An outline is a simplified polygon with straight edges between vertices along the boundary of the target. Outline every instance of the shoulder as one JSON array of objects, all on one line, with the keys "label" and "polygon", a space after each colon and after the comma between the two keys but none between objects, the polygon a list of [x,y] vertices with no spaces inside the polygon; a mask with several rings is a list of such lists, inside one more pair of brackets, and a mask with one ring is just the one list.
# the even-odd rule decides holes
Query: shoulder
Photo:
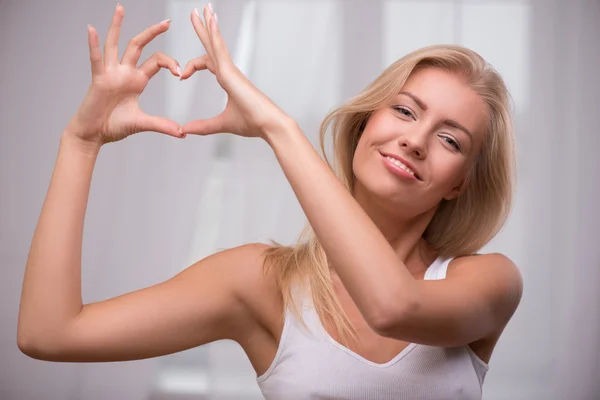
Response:
[{"label": "shoulder", "polygon": [[220,251],[212,256],[222,257],[221,265],[227,269],[226,273],[229,273],[234,283],[237,295],[243,299],[256,293],[265,290],[274,288],[275,279],[272,272],[270,272],[265,268],[266,252],[273,247],[262,243],[249,243],[243,245]]},{"label": "shoulder", "polygon": [[516,264],[508,257],[499,253],[492,253],[488,254],[478,254],[458,257],[452,260],[448,266],[447,277],[450,279],[460,279],[465,281],[465,284],[469,283],[477,286],[487,292],[492,304],[498,313],[508,318],[513,314],[521,300],[523,289],[523,279],[520,271]]},{"label": "shoulder", "polygon": [[261,243],[250,243],[232,249],[231,261],[237,265],[236,271],[238,278],[243,284],[240,289],[248,289],[252,295],[256,290],[275,289],[275,275],[272,268],[266,268],[267,254],[273,247],[267,244]]},{"label": "shoulder", "polygon": [[234,270],[243,276],[251,275],[257,272],[264,262],[264,254],[271,246],[261,243],[250,243],[218,251],[208,257],[219,259],[219,263],[222,267]]},{"label": "shoulder", "polygon": [[243,315],[239,315],[239,321],[245,329],[259,325],[264,327],[276,324],[283,311],[283,299],[276,279],[276,268],[266,268],[267,254],[274,247],[261,243],[250,243],[223,251],[227,256],[228,273],[232,275],[234,294],[239,302],[243,307]]}]

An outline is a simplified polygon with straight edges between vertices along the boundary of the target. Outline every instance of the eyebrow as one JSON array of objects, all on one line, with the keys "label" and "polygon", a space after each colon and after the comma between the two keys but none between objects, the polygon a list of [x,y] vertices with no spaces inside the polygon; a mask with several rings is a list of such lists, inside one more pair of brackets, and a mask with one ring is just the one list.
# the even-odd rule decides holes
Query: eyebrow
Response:
[{"label": "eyebrow", "polygon": [[[470,131],[466,128],[457,122],[449,119],[447,119],[442,123],[445,125],[461,130],[467,134],[472,142],[472,135]],[[411,98],[419,107],[425,111],[429,108],[420,98],[410,92],[402,91],[398,93],[407,96]]]}]

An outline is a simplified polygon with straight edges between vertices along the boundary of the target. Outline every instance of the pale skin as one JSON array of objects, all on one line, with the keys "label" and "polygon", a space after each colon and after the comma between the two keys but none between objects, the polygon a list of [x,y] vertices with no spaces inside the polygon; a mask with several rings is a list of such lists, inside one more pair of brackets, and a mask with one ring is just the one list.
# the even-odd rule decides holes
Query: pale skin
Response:
[{"label": "pale skin", "polygon": [[[119,63],[117,42],[124,9],[117,6],[102,54],[94,27],[88,29],[93,82],[80,108],[62,134],[56,165],[31,245],[24,278],[18,325],[18,347],[27,355],[41,360],[80,362],[122,361],[154,357],[177,352],[221,339],[238,341],[259,375],[266,371],[274,358],[283,326],[283,301],[272,273],[263,273],[263,244],[249,244],[220,252],[199,261],[165,282],[100,302],[83,304],[81,290],[81,251],[84,220],[93,169],[101,146],[139,132],[152,131],[183,138],[187,134],[209,135],[224,132],[262,139],[271,147],[331,263],[336,293],[361,337],[351,349],[367,359],[381,363],[390,360],[411,342],[437,346],[470,346],[485,362],[489,361],[496,342],[520,302],[523,281],[517,268],[507,257],[497,254],[459,257],[450,263],[446,280],[423,281],[424,272],[437,256],[421,238],[439,202],[460,195],[467,168],[481,146],[486,115],[483,103],[457,76],[437,70],[424,70],[412,76],[392,104],[373,113],[358,144],[353,167],[357,182],[353,193],[348,192],[313,148],[296,123],[247,80],[232,62],[211,9],[204,7],[203,18],[192,12],[191,21],[208,54],[189,62],[181,72],[176,60],[159,53],[137,67],[143,46],[168,29],[169,21],[154,25],[132,40]],[[171,120],[145,115],[136,102],[150,78],[162,67],[184,80],[204,68],[214,75],[229,97],[225,111],[212,119],[193,121],[181,126]],[[381,153],[398,155],[411,164],[420,179],[403,176],[386,164]],[[449,119],[458,123],[470,132],[443,123]],[[332,327],[325,326],[335,339]]]}]

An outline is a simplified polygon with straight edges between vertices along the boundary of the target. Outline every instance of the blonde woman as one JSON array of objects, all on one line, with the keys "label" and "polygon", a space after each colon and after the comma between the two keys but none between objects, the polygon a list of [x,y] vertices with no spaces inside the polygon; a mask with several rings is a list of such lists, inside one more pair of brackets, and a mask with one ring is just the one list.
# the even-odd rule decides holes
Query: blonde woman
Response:
[{"label": "blonde woman", "polygon": [[[503,254],[475,254],[499,231],[509,212],[513,187],[514,159],[509,95],[501,78],[477,53],[458,46],[437,46],[420,49],[395,62],[360,94],[326,116],[320,135],[331,129],[334,140],[336,175],[315,151],[295,122],[248,81],[232,63],[211,7],[191,14],[192,25],[208,53],[180,68],[174,59],[159,53],[137,67],[143,46],[168,29],[169,20],[153,26],[131,40],[119,63],[117,43],[124,10],[117,5],[102,55],[95,29],[89,28],[92,83],[83,103],[62,134],[58,158],[31,247],[24,278],[18,328],[18,348],[31,357],[49,361],[90,362],[134,360],[165,355],[221,339],[232,339],[241,345],[256,371],[258,384],[267,399],[478,399],[494,346],[520,302],[523,281],[517,267]],[[309,227],[294,247],[255,243],[222,251],[199,261],[164,283],[101,302],[82,305],[80,263],[83,225],[93,168],[101,146],[141,131],[155,131],[182,138],[189,134],[205,135],[226,132],[264,139],[274,152],[309,221]],[[193,121],[180,127],[174,122],[142,113],[136,100],[150,79],[162,67],[185,80],[196,71],[209,69],[229,96],[225,112],[211,119]]]}]

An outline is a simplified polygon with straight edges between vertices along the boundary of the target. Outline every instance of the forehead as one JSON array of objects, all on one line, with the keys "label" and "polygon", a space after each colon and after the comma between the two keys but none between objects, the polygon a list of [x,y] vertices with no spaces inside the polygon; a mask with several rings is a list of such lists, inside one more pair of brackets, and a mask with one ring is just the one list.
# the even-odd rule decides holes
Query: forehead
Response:
[{"label": "forehead", "polygon": [[412,73],[402,88],[401,92],[409,92],[418,97],[427,107],[427,113],[437,119],[452,119],[465,127],[472,133],[474,137],[481,136],[487,125],[487,114],[486,105],[478,94],[470,88],[463,78],[456,74],[435,68],[425,68]]}]

